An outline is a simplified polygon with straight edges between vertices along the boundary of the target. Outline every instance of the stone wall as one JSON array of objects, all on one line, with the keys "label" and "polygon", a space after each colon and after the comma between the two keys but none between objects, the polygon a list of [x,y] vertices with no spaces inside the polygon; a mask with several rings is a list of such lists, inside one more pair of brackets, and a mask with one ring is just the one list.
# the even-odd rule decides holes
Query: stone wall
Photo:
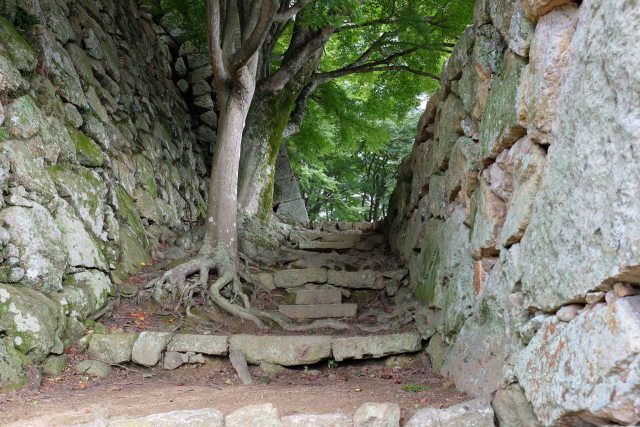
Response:
[{"label": "stone wall", "polygon": [[210,74],[196,53],[180,45],[132,0],[0,0],[0,209],[0,389],[19,387],[26,379],[19,365],[41,362],[48,354],[60,354],[69,342],[83,333],[82,321],[101,310],[123,276],[133,273],[150,260],[149,251],[173,232],[187,228],[204,214],[207,177],[206,163],[215,126],[211,89],[207,84]]},{"label": "stone wall", "polygon": [[640,32],[640,10],[632,0],[609,3],[587,0],[577,3],[564,0],[477,0],[473,25],[466,29],[443,70],[441,87],[431,98],[421,119],[412,154],[402,163],[386,226],[392,246],[410,265],[412,285],[423,306],[416,315],[434,367],[471,395],[487,395],[498,390],[493,403],[498,418],[505,425],[577,425],[608,422],[631,423],[640,420],[640,299],[640,230],[640,78],[638,36]]}]

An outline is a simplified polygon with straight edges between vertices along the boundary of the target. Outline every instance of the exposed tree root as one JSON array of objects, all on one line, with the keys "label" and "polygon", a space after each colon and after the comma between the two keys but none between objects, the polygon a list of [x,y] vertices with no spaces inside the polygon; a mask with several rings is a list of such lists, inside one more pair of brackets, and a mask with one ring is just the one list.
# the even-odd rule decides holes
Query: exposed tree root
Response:
[{"label": "exposed tree root", "polygon": [[[258,309],[252,306],[247,295],[242,290],[241,279],[250,285],[257,286],[251,275],[246,269],[246,265],[253,262],[244,256],[244,265],[239,268],[236,260],[232,260],[224,250],[217,249],[209,256],[200,254],[196,257],[167,271],[161,276],[147,283],[139,295],[140,298],[152,298],[159,304],[166,308],[170,304],[175,311],[184,310],[187,317],[195,318],[204,323],[212,323],[191,312],[196,303],[194,298],[200,294],[206,301],[212,303],[232,315],[252,322],[261,329],[266,327],[265,321],[274,322],[286,331],[307,331],[326,328],[340,330],[351,329],[350,325],[344,322],[332,320],[320,320],[304,325],[292,324],[287,317],[281,314]],[[218,277],[210,284],[209,277],[211,271],[215,271]],[[222,295],[223,290],[231,291],[229,299]],[[200,276],[195,280],[190,278],[196,275]]]}]

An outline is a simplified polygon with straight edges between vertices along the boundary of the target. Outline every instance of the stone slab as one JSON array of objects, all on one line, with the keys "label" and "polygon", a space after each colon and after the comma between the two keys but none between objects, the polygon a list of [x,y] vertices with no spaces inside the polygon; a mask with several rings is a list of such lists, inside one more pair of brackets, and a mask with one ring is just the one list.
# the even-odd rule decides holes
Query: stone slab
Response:
[{"label": "stone slab", "polygon": [[184,352],[193,352],[211,355],[226,355],[228,351],[228,337],[226,336],[200,335],[190,334],[176,334],[171,340],[167,347],[167,351]]},{"label": "stone slab", "polygon": [[419,351],[422,347],[421,338],[420,334],[416,332],[404,333],[384,335],[334,338],[332,344],[333,358],[337,361],[341,361],[347,359],[355,359],[378,358],[390,355]]},{"label": "stone slab", "polygon": [[353,241],[329,242],[320,241],[312,241],[308,242],[299,242],[299,248],[305,250],[337,250],[354,248],[357,242]]},{"label": "stone slab", "polygon": [[327,282],[327,270],[322,268],[312,268],[308,269],[292,269],[276,271],[273,275],[273,280],[275,288],[289,288],[301,286],[310,283],[317,283],[321,284]]},{"label": "stone slab", "polygon": [[353,427],[353,420],[347,415],[339,413],[332,414],[296,414],[280,418],[284,427]]},{"label": "stone slab", "polygon": [[238,351],[243,353],[249,363],[258,364],[265,362],[285,366],[306,365],[316,363],[331,356],[331,337],[327,336],[254,336],[241,334],[229,337],[230,351]]},{"label": "stone slab", "polygon": [[155,366],[160,359],[164,349],[172,338],[173,334],[169,333],[144,331],[140,334],[133,347],[132,354],[132,361],[138,364],[146,366]]},{"label": "stone slab", "polygon": [[438,427],[445,426],[468,427],[494,427],[494,412],[489,402],[484,399],[475,399],[443,409],[426,408],[419,411],[407,422],[406,427]]},{"label": "stone slab", "polygon": [[356,271],[352,272],[346,271],[339,271],[329,270],[327,278],[328,283],[336,286],[354,289],[384,289],[384,280],[377,280],[379,276],[378,272],[371,270]]},{"label": "stone slab", "polygon": [[322,304],[340,304],[342,299],[342,292],[338,289],[325,289],[321,290],[297,290],[295,303],[301,305]]},{"label": "stone slab", "polygon": [[330,318],[355,317],[357,310],[357,304],[311,304],[307,305],[279,305],[279,312],[290,318],[297,319],[309,319]]}]

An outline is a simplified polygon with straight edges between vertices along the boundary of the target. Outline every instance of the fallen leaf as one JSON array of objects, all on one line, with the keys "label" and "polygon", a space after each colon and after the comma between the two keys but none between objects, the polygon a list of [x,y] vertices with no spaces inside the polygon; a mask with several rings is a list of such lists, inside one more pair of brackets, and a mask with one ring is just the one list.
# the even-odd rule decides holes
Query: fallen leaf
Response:
[{"label": "fallen leaf", "polygon": [[446,381],[442,383],[442,386],[446,388],[448,388],[454,385],[455,384],[451,381]]},{"label": "fallen leaf", "polygon": [[359,388],[357,388],[353,390],[356,392],[360,392],[363,390]]},{"label": "fallen leaf", "polygon": [[92,413],[92,410],[88,409],[84,410],[84,413],[88,413],[86,414]]}]

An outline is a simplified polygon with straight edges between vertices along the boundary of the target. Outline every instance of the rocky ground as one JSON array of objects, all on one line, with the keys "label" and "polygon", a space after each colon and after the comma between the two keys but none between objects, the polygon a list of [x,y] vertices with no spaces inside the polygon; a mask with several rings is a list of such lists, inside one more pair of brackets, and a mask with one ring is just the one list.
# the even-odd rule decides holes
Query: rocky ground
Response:
[{"label": "rocky ground", "polygon": [[[394,402],[400,405],[402,419],[406,421],[418,410],[425,407],[444,408],[469,400],[466,395],[457,391],[453,385],[423,367],[418,356],[400,356],[374,362],[347,362],[334,365],[323,364],[289,369],[277,374],[265,373],[257,365],[249,368],[257,384],[253,386],[243,386],[233,368],[226,358],[206,358],[203,364],[189,365],[170,371],[136,366],[115,367],[109,376],[100,378],[78,373],[70,366],[59,375],[44,375],[41,387],[31,386],[21,391],[0,395],[0,425],[43,426],[74,424],[118,416],[136,417],[174,410],[215,408],[226,414],[250,404],[271,403],[279,410],[280,415],[340,413],[351,414],[364,402]],[[75,351],[67,355],[74,362],[79,362],[87,357]]]},{"label": "rocky ground", "polygon": [[[376,329],[380,321],[392,322],[401,308],[396,297],[407,283],[405,270],[376,243],[376,233],[308,231],[293,232],[287,244],[295,256],[277,265],[253,267],[252,272],[261,279],[261,294],[252,298],[261,308],[276,311],[282,305],[308,310],[309,305],[296,305],[291,297],[301,290],[337,292],[338,303],[318,306],[358,306],[357,316],[341,320],[349,327],[343,330],[323,329],[311,332],[284,331],[272,324],[268,329],[258,330],[255,325],[206,306],[200,301],[194,312],[200,314],[200,320],[186,317],[178,311],[135,297],[145,284],[188,256],[188,246],[182,240],[161,246],[140,273],[126,279],[119,287],[118,303],[104,317],[85,330],[86,337],[59,357],[50,357],[42,371],[33,370],[30,387],[0,396],[0,425],[67,425],[121,417],[139,417],[162,412],[190,409],[215,408],[226,415],[248,405],[271,403],[280,415],[343,413],[348,419],[366,402],[392,402],[399,405],[400,422],[406,422],[421,408],[446,408],[470,399],[450,382],[432,373],[429,359],[420,350],[420,339],[412,323],[403,322],[391,330]],[[245,385],[227,357],[238,348],[250,363],[248,370],[255,385]],[[222,341],[224,345],[219,353],[198,343]],[[295,336],[294,340],[274,345],[269,339],[284,336]],[[173,343],[178,338],[191,340],[192,349]],[[264,344],[279,354],[257,351]],[[308,324],[309,319],[299,319],[297,325]],[[376,342],[364,341],[370,335]]]}]

